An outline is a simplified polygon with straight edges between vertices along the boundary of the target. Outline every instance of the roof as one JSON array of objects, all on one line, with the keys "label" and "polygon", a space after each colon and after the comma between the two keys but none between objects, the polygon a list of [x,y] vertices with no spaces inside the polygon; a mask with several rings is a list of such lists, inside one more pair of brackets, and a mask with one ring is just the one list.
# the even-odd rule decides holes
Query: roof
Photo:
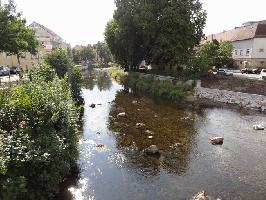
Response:
[{"label": "roof", "polygon": [[34,21],[33,23],[28,26],[33,27],[38,26],[44,29],[50,34],[54,37],[55,37],[62,41],[63,43],[64,40],[58,35],[53,31],[52,30],[48,28],[43,25],[40,24]]},{"label": "roof", "polygon": [[227,31],[222,32],[217,34],[210,35],[205,38],[205,41],[210,41],[215,39],[218,41],[239,41],[246,40],[254,38],[266,38],[266,20],[262,20],[264,21],[250,22],[244,23],[243,26],[239,27],[237,27],[234,29]]}]

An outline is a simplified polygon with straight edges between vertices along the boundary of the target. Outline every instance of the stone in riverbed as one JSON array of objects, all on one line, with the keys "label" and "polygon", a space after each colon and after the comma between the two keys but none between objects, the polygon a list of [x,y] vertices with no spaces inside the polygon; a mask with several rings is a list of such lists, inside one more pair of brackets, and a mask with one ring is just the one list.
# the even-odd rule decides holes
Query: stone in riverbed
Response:
[{"label": "stone in riverbed", "polygon": [[96,106],[93,102],[90,106],[91,108],[95,108]]},{"label": "stone in riverbed", "polygon": [[205,191],[201,191],[203,192],[200,192],[196,195],[194,197],[193,196],[191,200],[209,200],[208,196],[206,195]]},{"label": "stone in riverbed", "polygon": [[155,145],[151,145],[151,146],[145,149],[144,151],[147,155],[154,156],[159,156],[160,154],[160,152],[157,146]]},{"label": "stone in riverbed", "polygon": [[224,138],[222,137],[215,137],[210,139],[211,143],[211,144],[216,145],[222,145],[224,140]]},{"label": "stone in riverbed", "polygon": [[126,113],[124,112],[120,113],[116,116],[119,117],[125,117],[126,115]]},{"label": "stone in riverbed", "polygon": [[254,125],[253,128],[255,130],[264,130],[266,128],[264,126],[260,125]]},{"label": "stone in riverbed", "polygon": [[154,135],[154,133],[152,131],[148,130],[147,131],[146,129],[145,134],[150,135]]},{"label": "stone in riverbed", "polygon": [[133,103],[131,104],[135,104],[139,103],[135,100],[131,102]]},{"label": "stone in riverbed", "polygon": [[143,123],[137,123],[136,126],[137,129],[144,128],[146,125]]}]

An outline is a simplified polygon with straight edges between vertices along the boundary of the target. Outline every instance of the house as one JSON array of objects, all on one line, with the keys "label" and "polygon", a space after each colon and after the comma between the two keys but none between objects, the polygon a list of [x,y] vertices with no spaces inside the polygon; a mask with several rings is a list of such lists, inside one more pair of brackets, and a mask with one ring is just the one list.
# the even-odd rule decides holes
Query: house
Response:
[{"label": "house", "polygon": [[208,41],[217,40],[218,42],[227,41],[231,41],[233,45],[234,49],[233,48],[232,56],[234,60],[234,65],[240,68],[248,67],[257,68],[265,68],[266,64],[266,20],[261,21],[253,21],[245,23],[241,26],[228,31],[224,31],[220,33],[216,34],[208,35],[210,36],[205,37],[201,44],[203,44]]},{"label": "house", "polygon": [[[33,55],[29,53],[25,53],[21,56],[20,61],[20,66],[21,66],[23,70],[29,70],[33,65],[42,61],[44,57],[44,55],[52,51],[52,49],[59,47],[66,49],[71,46],[65,42],[61,37],[48,28],[36,22],[33,22],[33,23],[28,26],[32,28],[37,32],[35,34],[39,44],[36,55]],[[0,54],[0,66],[9,66],[7,67],[15,66],[19,66],[18,61],[16,56],[14,55],[10,55],[4,52]]]}]

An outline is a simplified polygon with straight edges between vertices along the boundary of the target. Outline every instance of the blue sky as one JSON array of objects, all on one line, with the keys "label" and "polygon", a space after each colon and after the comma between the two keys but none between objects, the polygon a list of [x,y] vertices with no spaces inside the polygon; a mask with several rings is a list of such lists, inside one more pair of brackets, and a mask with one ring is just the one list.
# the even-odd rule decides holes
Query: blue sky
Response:
[{"label": "blue sky", "polygon": [[[93,44],[104,39],[103,34],[106,23],[112,18],[112,15],[115,8],[113,0],[15,0],[15,2],[18,6],[18,10],[23,12],[23,16],[27,19],[28,23],[35,21],[44,25],[51,29],[62,37],[73,46],[73,45],[80,44],[84,45],[89,43]],[[244,22],[252,20],[261,20],[266,19],[266,1],[262,0],[254,0],[250,1],[240,0],[201,0],[203,4],[203,8],[207,10],[208,16],[205,32],[207,34],[215,33],[233,28],[240,25]],[[2,0],[2,2],[6,2],[8,0]]]}]

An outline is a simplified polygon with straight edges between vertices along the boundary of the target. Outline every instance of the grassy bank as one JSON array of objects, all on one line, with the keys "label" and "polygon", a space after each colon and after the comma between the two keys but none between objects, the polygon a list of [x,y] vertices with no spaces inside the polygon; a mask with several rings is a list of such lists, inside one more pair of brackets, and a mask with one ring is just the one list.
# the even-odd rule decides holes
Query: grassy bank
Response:
[{"label": "grassy bank", "polygon": [[108,72],[109,76],[120,82],[123,82],[126,78],[128,74],[127,72],[124,72],[124,70],[117,66],[112,66],[114,67],[110,67],[108,70]]},{"label": "grassy bank", "polygon": [[167,99],[173,101],[178,102],[187,100],[186,99],[187,95],[192,88],[188,86],[184,85],[175,85],[168,81],[163,81],[155,80],[152,78],[144,78],[132,77],[128,77],[125,82],[126,85],[138,91],[145,92],[149,94]]}]

